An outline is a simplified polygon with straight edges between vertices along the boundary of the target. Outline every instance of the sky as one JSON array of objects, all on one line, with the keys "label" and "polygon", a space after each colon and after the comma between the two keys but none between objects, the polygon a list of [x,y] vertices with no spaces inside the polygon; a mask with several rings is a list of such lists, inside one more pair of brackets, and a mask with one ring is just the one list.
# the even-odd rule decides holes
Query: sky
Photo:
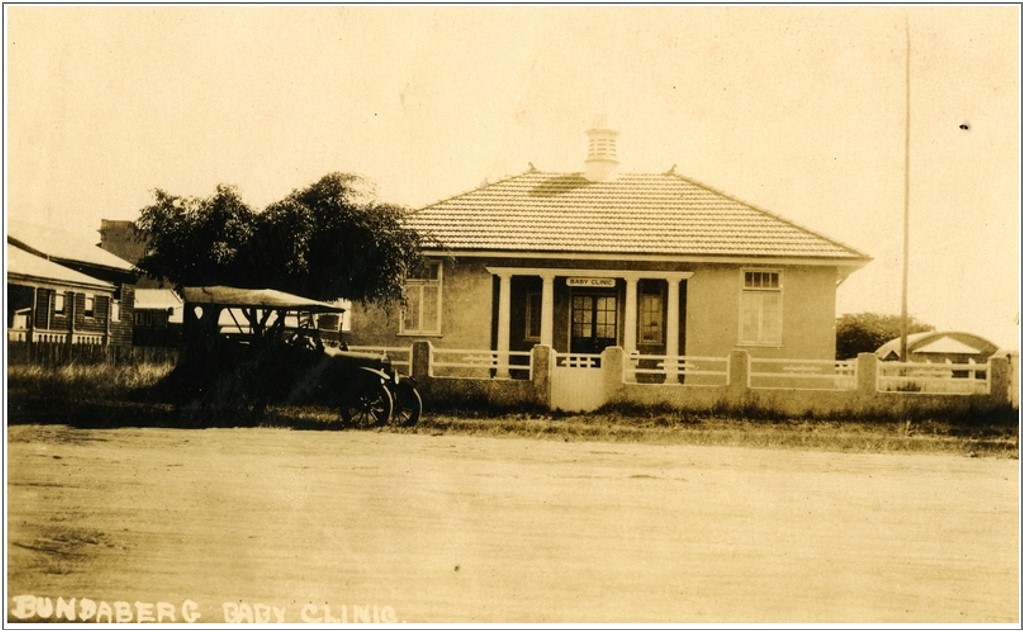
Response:
[{"label": "sky", "polygon": [[332,171],[359,173],[375,185],[378,199],[417,208],[529,169],[580,172],[586,154],[586,130],[601,113],[618,131],[622,172],[677,172],[841,242],[874,258],[837,288],[837,313],[900,313],[906,150],[906,39],[909,34],[909,312],[940,329],[968,330],[1004,346],[1019,349],[1020,254],[1020,9],[1014,6],[788,6],[143,6],[5,6],[5,216],[96,234],[101,219],[135,219],[157,188],[182,196],[209,196],[219,183],[235,184],[249,203],[259,209]]}]

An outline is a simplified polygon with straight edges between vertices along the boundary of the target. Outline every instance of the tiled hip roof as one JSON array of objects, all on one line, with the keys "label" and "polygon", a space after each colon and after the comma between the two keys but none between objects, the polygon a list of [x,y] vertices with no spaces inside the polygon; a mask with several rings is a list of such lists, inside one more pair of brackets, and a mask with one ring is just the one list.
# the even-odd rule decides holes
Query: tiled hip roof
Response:
[{"label": "tiled hip roof", "polygon": [[866,260],[867,256],[826,237],[692,181],[673,174],[625,174],[610,182],[590,182],[580,174],[543,173],[531,171],[428,206],[412,215],[409,222],[416,229],[438,241],[442,248],[457,250],[496,250],[529,253],[612,253],[616,254],[810,257]]}]

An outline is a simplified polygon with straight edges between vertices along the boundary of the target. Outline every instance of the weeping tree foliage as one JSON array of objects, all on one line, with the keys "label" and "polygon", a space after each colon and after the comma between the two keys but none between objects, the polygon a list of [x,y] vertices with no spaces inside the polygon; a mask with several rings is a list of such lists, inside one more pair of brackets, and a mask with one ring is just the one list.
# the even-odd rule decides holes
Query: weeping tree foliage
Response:
[{"label": "weeping tree foliage", "polygon": [[401,300],[403,279],[421,264],[422,237],[403,222],[407,209],[375,201],[366,182],[355,175],[332,173],[257,212],[247,205],[233,186],[220,185],[209,198],[181,198],[156,189],[154,203],[142,209],[135,226],[140,237],[148,242],[148,252],[137,264],[152,277],[166,278],[176,285],[228,285],[257,288],[272,288],[322,300],[347,299],[381,302]]},{"label": "weeping tree foliage", "polygon": [[[872,353],[885,343],[901,336],[902,316],[865,312],[843,315],[836,320],[836,359],[841,360],[854,358],[860,353]],[[915,333],[933,331],[934,327],[910,317],[908,320],[907,333]]]}]

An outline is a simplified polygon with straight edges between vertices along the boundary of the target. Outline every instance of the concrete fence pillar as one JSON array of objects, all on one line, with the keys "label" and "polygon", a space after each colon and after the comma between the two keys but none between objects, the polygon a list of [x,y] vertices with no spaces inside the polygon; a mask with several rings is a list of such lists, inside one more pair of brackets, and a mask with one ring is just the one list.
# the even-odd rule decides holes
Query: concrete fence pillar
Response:
[{"label": "concrete fence pillar", "polygon": [[877,372],[878,358],[874,353],[868,352],[858,353],[856,361],[857,390],[861,395],[868,396],[873,396],[877,391]]},{"label": "concrete fence pillar", "polygon": [[736,349],[731,352],[729,358],[729,379],[727,390],[729,397],[741,397],[745,395],[749,389],[750,380],[749,379],[750,357],[747,351],[740,349]]},{"label": "concrete fence pillar", "polygon": [[622,347],[614,346],[605,348],[601,354],[601,370],[603,374],[605,401],[618,394],[624,386],[625,353]]},{"label": "concrete fence pillar", "polygon": [[430,341],[416,341],[412,343],[410,362],[410,371],[411,375],[417,382],[422,383],[430,377],[430,362],[432,354],[432,345]]},{"label": "concrete fence pillar", "polygon": [[551,377],[554,355],[550,346],[539,344],[532,347],[532,384],[537,403],[550,410],[551,404]]},{"label": "concrete fence pillar", "polygon": [[993,402],[1000,404],[1011,404],[1012,400],[1010,392],[1011,374],[1011,367],[1008,358],[994,356],[989,358],[990,370],[989,381],[990,379],[990,395]]}]

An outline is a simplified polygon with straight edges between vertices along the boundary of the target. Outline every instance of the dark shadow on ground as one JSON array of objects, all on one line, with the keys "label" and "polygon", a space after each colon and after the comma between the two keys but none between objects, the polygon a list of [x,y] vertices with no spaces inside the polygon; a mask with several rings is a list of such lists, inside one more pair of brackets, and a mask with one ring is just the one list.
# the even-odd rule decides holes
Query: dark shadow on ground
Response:
[{"label": "dark shadow on ground", "polygon": [[71,401],[48,398],[31,398],[10,396],[7,402],[7,424],[59,424],[85,429],[103,429],[133,427],[178,428],[187,429],[248,427],[278,427],[299,430],[335,431],[349,429],[344,426],[337,411],[305,407],[271,407],[261,412],[244,409],[224,408],[197,410],[164,402],[121,400],[91,400]]}]

